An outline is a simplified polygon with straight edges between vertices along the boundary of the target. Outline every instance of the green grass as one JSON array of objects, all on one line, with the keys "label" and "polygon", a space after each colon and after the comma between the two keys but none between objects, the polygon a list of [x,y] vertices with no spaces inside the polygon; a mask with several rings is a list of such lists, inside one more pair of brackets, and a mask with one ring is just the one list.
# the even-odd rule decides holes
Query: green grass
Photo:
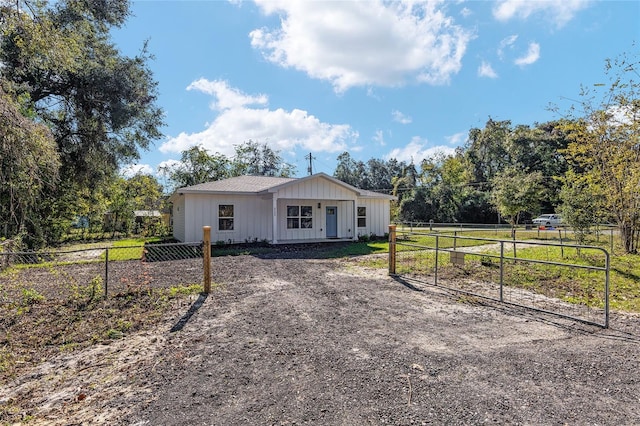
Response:
[{"label": "green grass", "polygon": [[[533,263],[525,260],[547,261],[575,265],[605,267],[605,256],[600,250],[592,249],[549,246],[537,246],[533,247],[517,247],[516,256],[519,261],[504,260],[504,285],[527,289],[573,303],[602,308],[604,304],[604,295],[605,275],[604,271]],[[640,312],[640,255],[612,255],[610,259],[610,296],[609,301],[611,309],[632,312]],[[488,255],[496,256],[500,252],[485,250],[481,253],[467,255],[464,266],[455,266],[450,263],[448,252],[441,252],[438,256],[439,273],[450,278],[467,278],[497,282],[499,275],[499,259]],[[433,275],[435,262],[435,252],[399,244],[396,271],[401,274]],[[433,237],[412,238],[411,243],[434,247]],[[512,244],[505,243],[505,257],[513,257]],[[439,237],[439,247],[451,246],[446,237]],[[456,247],[460,247],[470,240],[459,240]],[[607,250],[609,242],[601,241],[600,246]],[[491,241],[480,241],[481,246]],[[475,242],[468,245],[479,245]]]}]

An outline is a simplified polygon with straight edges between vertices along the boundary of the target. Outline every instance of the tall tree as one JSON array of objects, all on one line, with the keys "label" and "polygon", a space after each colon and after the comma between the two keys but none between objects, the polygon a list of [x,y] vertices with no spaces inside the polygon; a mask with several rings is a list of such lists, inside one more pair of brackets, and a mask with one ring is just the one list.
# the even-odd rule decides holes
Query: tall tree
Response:
[{"label": "tall tree", "polygon": [[564,128],[571,141],[566,151],[572,167],[582,173],[592,195],[601,195],[604,209],[614,217],[620,229],[624,250],[629,253],[637,253],[640,240],[640,84],[638,80],[640,73],[640,54],[634,56],[625,54],[613,60],[607,60],[605,70],[610,80],[603,93],[603,97],[598,101],[591,88],[583,88],[580,104],[569,111],[570,121],[565,121]]},{"label": "tall tree", "polygon": [[42,124],[38,124],[28,117],[29,112],[23,111],[17,99],[4,92],[0,84],[0,221],[3,225],[0,231],[2,237],[12,237],[16,235],[41,234],[43,206],[42,201],[50,191],[54,189],[58,179],[59,159],[54,140],[48,128]]},{"label": "tall tree", "polygon": [[172,185],[171,192],[177,188],[223,179],[230,176],[230,160],[225,156],[219,153],[211,154],[203,147],[195,146],[181,152],[181,161],[164,167],[159,171],[168,178]]},{"label": "tall tree", "polygon": [[161,137],[162,111],[156,105],[157,86],[147,65],[151,57],[144,46],[138,56],[131,58],[122,55],[110,40],[110,28],[122,26],[129,14],[129,1],[90,1],[62,0],[54,2],[22,0],[0,2],[0,78],[34,114],[33,119],[46,125],[51,131],[57,147],[57,156],[60,160],[60,184],[50,196],[60,200],[68,197],[59,191],[70,191],[96,188],[124,163],[137,159],[140,149],[146,149],[153,140]]},{"label": "tall tree", "polygon": [[261,143],[250,140],[240,145],[236,146],[234,158],[231,162],[231,169],[230,173],[232,176],[251,175],[259,175],[277,177],[289,177],[295,174],[295,167],[285,162],[278,151],[274,151],[265,143]]}]

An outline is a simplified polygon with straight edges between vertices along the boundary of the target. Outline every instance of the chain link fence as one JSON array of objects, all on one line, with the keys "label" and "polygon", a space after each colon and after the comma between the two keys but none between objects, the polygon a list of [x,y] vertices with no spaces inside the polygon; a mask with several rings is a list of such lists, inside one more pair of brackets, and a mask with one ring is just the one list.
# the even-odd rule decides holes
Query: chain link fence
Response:
[{"label": "chain link fence", "polygon": [[92,248],[77,250],[38,252],[14,252],[7,250],[0,252],[0,302],[5,303],[32,297],[67,300],[81,293],[91,297],[102,295],[106,297],[140,291],[150,291],[154,288],[168,288],[173,286],[199,284],[203,282],[203,244],[199,242],[193,243],[150,244],[143,246]]}]

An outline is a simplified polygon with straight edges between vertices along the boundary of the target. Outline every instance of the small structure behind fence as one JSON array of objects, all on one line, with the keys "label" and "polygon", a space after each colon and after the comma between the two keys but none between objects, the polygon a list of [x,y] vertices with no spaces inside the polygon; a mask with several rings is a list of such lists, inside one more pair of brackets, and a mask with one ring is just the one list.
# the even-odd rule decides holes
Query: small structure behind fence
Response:
[{"label": "small structure behind fence", "polygon": [[600,247],[528,240],[498,239],[461,235],[456,232],[434,232],[405,229],[399,232],[393,224],[389,233],[389,274],[443,287],[469,295],[493,300],[557,315],[607,328],[609,324],[609,252]]}]

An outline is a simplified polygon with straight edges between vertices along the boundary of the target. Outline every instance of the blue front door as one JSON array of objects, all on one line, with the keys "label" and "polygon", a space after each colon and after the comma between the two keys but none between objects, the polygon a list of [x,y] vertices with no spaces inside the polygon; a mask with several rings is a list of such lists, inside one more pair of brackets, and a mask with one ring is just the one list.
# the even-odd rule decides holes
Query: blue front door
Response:
[{"label": "blue front door", "polygon": [[326,209],[326,238],[337,238],[337,207],[333,206],[327,206]]}]

